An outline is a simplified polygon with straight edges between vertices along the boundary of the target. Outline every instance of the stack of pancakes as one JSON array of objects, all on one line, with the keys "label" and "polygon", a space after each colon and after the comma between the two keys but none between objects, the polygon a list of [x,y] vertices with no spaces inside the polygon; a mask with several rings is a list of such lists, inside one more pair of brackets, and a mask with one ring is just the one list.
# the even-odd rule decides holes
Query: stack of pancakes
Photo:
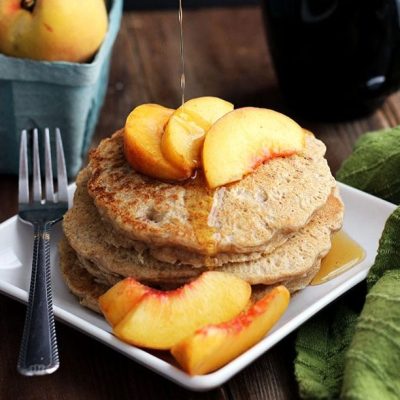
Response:
[{"label": "stack of pancakes", "polygon": [[284,283],[292,293],[306,286],[319,270],[321,260],[331,248],[331,234],[341,228],[343,216],[343,205],[324,155],[325,145],[311,135],[306,135],[306,145],[301,154],[271,159],[238,182],[212,190],[208,189],[202,174],[181,183],[162,182],[135,172],[126,161],[123,151],[123,132],[119,131],[104,141],[91,153],[89,165],[79,173],[73,207],[65,215],[63,225],[65,237],[60,245],[60,262],[63,275],[71,291],[88,307],[98,311],[97,297],[124,277],[130,276],[145,284],[162,289],[174,288],[194,279],[204,271],[212,269],[231,273],[264,290],[274,285]]}]

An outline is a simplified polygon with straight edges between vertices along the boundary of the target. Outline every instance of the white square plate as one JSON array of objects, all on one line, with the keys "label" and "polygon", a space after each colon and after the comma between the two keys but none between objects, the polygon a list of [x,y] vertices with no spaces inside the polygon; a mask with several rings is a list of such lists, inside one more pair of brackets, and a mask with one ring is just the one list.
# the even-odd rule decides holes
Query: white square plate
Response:
[{"label": "white square plate", "polygon": [[[341,193],[345,206],[344,230],[366,250],[366,258],[355,267],[326,283],[318,286],[310,286],[294,295],[285,314],[269,334],[262,340],[246,352],[225,366],[214,372],[203,376],[190,376],[168,362],[141,349],[125,344],[113,336],[110,327],[102,317],[80,306],[76,298],[69,293],[61,278],[58,266],[57,243],[62,234],[60,224],[54,228],[51,247],[52,273],[55,315],[60,320],[91,336],[163,376],[189,389],[199,391],[208,390],[221,385],[328,304],[365,278],[374,260],[385,221],[396,207],[392,204],[343,184],[339,184]],[[9,296],[27,303],[32,253],[32,232],[29,226],[23,224],[14,216],[0,225],[0,291]],[[75,187],[70,186],[71,198]]]}]

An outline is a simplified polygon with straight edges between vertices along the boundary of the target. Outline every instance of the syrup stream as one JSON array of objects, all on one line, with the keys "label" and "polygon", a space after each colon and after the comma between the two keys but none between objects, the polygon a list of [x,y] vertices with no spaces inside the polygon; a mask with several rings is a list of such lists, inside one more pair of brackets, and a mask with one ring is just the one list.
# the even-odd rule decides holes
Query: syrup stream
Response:
[{"label": "syrup stream", "polygon": [[181,90],[181,97],[182,105],[184,104],[185,100],[185,89],[186,85],[185,76],[184,50],[183,24],[183,17],[182,0],[179,0],[179,6],[178,17],[180,29],[180,48],[181,70],[180,84]]}]

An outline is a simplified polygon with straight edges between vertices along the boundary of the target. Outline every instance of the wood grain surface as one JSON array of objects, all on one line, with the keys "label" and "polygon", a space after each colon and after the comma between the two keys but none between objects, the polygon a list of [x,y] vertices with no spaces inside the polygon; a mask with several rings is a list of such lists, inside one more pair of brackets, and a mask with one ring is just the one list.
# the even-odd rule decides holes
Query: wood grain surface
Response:
[{"label": "wood grain surface", "polygon": [[[56,323],[62,367],[52,376],[27,378],[17,375],[16,365],[24,318],[25,307],[4,296],[0,296],[0,400],[61,399],[65,400],[96,399],[211,399],[215,400],[232,399],[297,399],[297,390],[293,372],[294,346],[295,333],[286,338],[219,389],[204,393],[194,393],[181,388],[110,349],[61,323]],[[236,107],[247,105],[263,106],[286,111],[280,96],[265,38],[260,9],[256,7],[238,7],[189,10],[184,14],[185,34],[187,98],[205,95],[219,96],[234,103]],[[171,11],[125,13],[120,32],[114,49],[110,79],[106,99],[93,141],[93,146],[123,125],[127,115],[134,106],[146,102],[155,102],[171,107],[177,107],[180,102],[178,29],[176,13]],[[396,93],[375,113],[365,118],[343,123],[325,123],[309,121],[299,121],[305,128],[309,129],[325,142],[328,148],[327,157],[333,173],[350,153],[355,140],[364,132],[397,125],[400,121],[400,95]],[[0,176],[0,222],[10,217],[17,212],[17,179],[10,176]]]}]

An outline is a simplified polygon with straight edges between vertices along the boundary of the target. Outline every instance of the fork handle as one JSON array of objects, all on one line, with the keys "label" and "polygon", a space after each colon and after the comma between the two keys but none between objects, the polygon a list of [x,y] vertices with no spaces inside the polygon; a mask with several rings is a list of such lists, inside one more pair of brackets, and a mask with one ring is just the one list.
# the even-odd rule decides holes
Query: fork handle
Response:
[{"label": "fork handle", "polygon": [[52,301],[51,284],[50,255],[50,231],[52,227],[52,222],[34,224],[34,236],[32,270],[28,303],[19,357],[17,368],[20,373],[27,376],[42,375],[49,374],[55,371],[59,366],[59,361]]}]

